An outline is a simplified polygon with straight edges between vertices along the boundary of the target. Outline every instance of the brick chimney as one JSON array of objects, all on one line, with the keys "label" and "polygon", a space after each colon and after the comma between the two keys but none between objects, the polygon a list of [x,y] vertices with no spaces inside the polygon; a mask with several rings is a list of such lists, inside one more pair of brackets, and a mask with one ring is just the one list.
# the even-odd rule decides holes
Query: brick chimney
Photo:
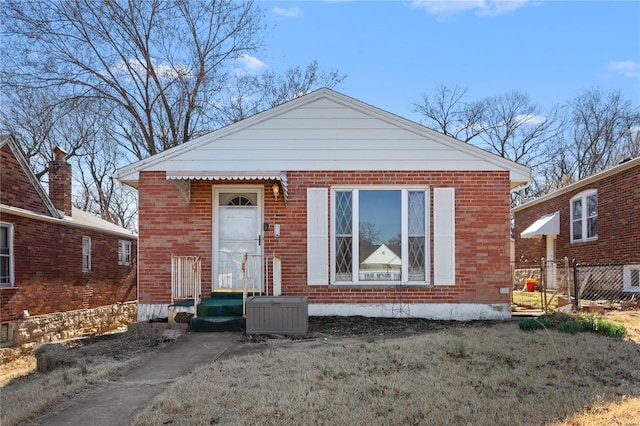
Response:
[{"label": "brick chimney", "polygon": [[66,157],[67,153],[57,145],[53,151],[55,159],[49,163],[48,171],[49,173],[49,196],[55,207],[59,210],[63,211],[66,216],[72,216],[72,203],[71,199],[72,185],[72,168],[70,164],[66,162]]}]

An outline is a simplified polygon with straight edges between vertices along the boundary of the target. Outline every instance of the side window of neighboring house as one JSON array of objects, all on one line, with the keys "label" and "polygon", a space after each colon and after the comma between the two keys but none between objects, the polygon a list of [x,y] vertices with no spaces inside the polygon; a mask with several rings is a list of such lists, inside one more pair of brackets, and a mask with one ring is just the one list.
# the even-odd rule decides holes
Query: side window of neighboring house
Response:
[{"label": "side window of neighboring house", "polygon": [[13,225],[8,223],[0,223],[0,286],[5,287],[10,287],[14,286],[14,269],[13,236]]},{"label": "side window of neighboring house", "polygon": [[597,240],[598,236],[598,199],[596,190],[589,190],[581,193],[573,197],[570,202],[571,218],[571,243]]},{"label": "side window of neighboring house", "polygon": [[87,272],[91,271],[91,238],[87,236],[82,236],[82,266],[83,272]]},{"label": "side window of neighboring house", "polygon": [[118,265],[131,265],[131,242],[126,240],[119,240],[118,257]]},{"label": "side window of neighboring house", "polygon": [[7,321],[6,323],[2,323],[0,326],[0,344],[10,342],[12,339],[10,324]]},{"label": "side window of neighboring house", "polygon": [[640,292],[640,264],[636,264],[632,265],[624,265],[623,275],[624,291],[635,292]]}]

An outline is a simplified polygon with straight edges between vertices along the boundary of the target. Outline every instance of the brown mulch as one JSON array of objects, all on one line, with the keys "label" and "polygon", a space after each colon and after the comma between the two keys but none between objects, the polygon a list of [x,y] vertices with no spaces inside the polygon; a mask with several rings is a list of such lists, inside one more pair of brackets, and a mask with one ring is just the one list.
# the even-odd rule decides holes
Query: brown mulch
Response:
[{"label": "brown mulch", "polygon": [[404,317],[406,318],[381,318],[375,317],[353,316],[344,317],[340,316],[324,316],[322,317],[309,317],[308,332],[308,337],[313,337],[319,335],[342,336],[372,336],[395,335],[408,335],[408,334],[462,327],[477,327],[495,323],[491,321],[472,321],[468,322],[454,321],[429,320],[418,318]]}]

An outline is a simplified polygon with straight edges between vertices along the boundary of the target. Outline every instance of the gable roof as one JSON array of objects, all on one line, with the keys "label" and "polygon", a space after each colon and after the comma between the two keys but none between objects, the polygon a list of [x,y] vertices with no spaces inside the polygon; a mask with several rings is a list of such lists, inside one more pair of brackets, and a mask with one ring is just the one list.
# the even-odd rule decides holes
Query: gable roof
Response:
[{"label": "gable roof", "polygon": [[131,239],[137,239],[137,235],[124,227],[114,224],[92,214],[73,207],[73,211],[72,216],[66,216],[56,208],[43,187],[35,175],[21,149],[15,141],[13,137],[9,135],[0,135],[0,150],[6,145],[9,146],[14,156],[21,166],[29,180],[47,208],[50,214],[50,216],[13,206],[6,205],[0,203],[0,212],[47,222],[67,225],[119,236]]},{"label": "gable roof", "polygon": [[215,172],[259,173],[264,172],[303,170],[490,170],[509,171],[513,188],[529,181],[531,176],[529,168],[442,134],[426,127],[329,89],[323,88],[155,155],[119,169],[114,176],[124,183],[136,188],[140,171],[164,171],[194,179]]},{"label": "gable roof", "polygon": [[14,156],[21,166],[25,174],[31,183],[33,187],[41,199],[44,205],[52,217],[57,218],[63,218],[65,215],[56,208],[46,192],[35,175],[21,149],[11,135],[0,135],[0,149],[6,145],[10,148]]},{"label": "gable roof", "polygon": [[617,165],[573,183],[555,191],[544,195],[540,197],[526,202],[513,208],[512,211],[516,212],[541,203],[577,189],[583,186],[591,184],[607,177],[615,175],[621,172],[640,165],[640,157],[636,157],[635,159],[625,161]]},{"label": "gable roof", "polygon": [[361,262],[361,265],[388,265],[399,266],[402,264],[400,259],[396,253],[383,243],[372,252],[365,260]]}]

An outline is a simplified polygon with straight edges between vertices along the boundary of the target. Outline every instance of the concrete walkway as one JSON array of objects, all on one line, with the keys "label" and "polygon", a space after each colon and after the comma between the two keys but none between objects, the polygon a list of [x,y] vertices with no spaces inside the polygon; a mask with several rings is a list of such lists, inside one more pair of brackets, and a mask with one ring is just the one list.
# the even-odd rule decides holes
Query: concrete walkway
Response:
[{"label": "concrete walkway", "polygon": [[244,344],[240,342],[241,332],[226,332],[224,333],[197,333],[185,335],[150,356],[143,364],[132,368],[122,374],[119,379],[107,386],[91,390],[62,404],[53,411],[48,411],[30,424],[38,425],[65,426],[75,425],[98,426],[125,425],[130,423],[138,411],[148,405],[154,397],[165,391],[172,382],[188,373],[198,366],[225,357],[263,350],[264,346],[253,344]]}]

